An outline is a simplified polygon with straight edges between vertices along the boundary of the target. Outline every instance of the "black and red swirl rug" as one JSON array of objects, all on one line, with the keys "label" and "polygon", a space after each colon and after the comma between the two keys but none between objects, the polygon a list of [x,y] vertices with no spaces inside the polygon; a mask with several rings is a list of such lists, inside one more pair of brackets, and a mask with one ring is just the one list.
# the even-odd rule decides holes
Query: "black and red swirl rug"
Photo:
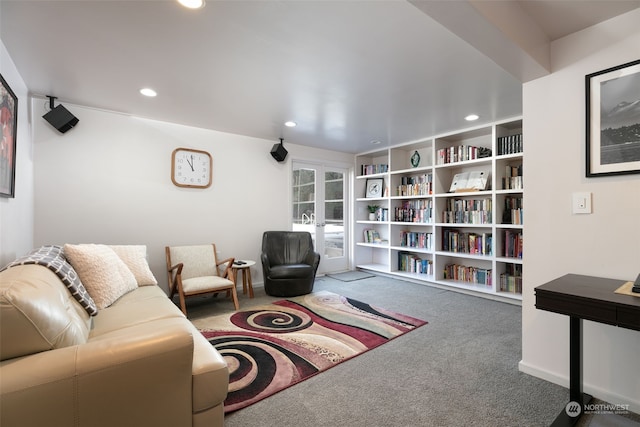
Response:
[{"label": "black and red swirl rug", "polygon": [[223,356],[229,365],[230,373],[229,393],[225,403],[225,413],[243,408],[340,363],[363,353],[427,323],[421,320],[370,305],[329,292],[324,291],[279,301],[272,304],[254,307],[249,310],[203,319],[194,323]]}]

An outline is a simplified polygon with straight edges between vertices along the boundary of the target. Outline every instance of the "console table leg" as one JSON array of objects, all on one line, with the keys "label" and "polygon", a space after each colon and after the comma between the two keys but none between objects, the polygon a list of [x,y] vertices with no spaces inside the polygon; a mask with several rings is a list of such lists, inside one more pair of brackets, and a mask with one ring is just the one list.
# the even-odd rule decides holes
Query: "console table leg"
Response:
[{"label": "console table leg", "polygon": [[552,427],[567,427],[575,425],[582,414],[585,405],[591,400],[591,396],[582,392],[582,376],[583,372],[582,367],[583,358],[582,347],[582,318],[570,316],[569,334],[569,402],[553,422]]},{"label": "console table leg", "polygon": [[570,380],[569,384],[570,394],[570,401],[577,402],[582,406],[583,402],[582,389],[582,378],[583,374],[582,365],[583,360],[582,353],[582,318],[570,317],[570,356],[570,368],[569,372]]}]

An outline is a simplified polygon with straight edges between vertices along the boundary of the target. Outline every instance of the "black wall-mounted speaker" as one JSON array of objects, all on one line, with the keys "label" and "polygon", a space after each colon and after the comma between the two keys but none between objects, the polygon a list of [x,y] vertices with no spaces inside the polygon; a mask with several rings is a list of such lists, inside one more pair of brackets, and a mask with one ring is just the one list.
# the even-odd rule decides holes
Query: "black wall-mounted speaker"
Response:
[{"label": "black wall-mounted speaker", "polygon": [[59,105],[53,108],[42,117],[60,132],[64,133],[74,127],[79,121],[79,119],[66,109],[63,105],[59,104]]},{"label": "black wall-mounted speaker", "polygon": [[284,147],[282,142],[279,143],[275,144],[274,144],[271,150],[271,154],[275,160],[276,159],[279,163],[285,160],[288,153],[288,152]]}]

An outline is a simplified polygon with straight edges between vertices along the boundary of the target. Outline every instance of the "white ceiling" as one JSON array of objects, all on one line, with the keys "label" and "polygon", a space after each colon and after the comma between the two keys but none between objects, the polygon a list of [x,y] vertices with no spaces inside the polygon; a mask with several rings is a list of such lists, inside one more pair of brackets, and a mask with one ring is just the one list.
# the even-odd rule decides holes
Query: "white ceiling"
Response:
[{"label": "white ceiling", "polygon": [[[33,96],[54,95],[73,112],[73,104],[121,112],[143,117],[273,140],[283,137],[287,142],[353,153],[381,147],[371,145],[371,140],[380,140],[383,146],[414,140],[470,126],[462,117],[475,112],[486,123],[521,114],[521,83],[549,73],[548,45],[553,40],[639,7],[640,1],[461,1],[388,0],[300,1],[210,1],[199,11],[186,10],[172,0],[117,1],[113,0],[57,1],[0,0],[0,37]],[[159,95],[148,99],[137,93],[141,87],[153,87]],[[298,122],[297,128],[283,128],[286,119]]]}]

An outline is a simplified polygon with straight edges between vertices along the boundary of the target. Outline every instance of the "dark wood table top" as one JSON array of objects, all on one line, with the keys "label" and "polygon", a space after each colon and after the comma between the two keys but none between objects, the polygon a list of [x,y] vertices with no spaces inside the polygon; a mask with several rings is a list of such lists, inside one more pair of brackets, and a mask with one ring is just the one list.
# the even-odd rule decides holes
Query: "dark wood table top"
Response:
[{"label": "dark wood table top", "polygon": [[640,297],[615,293],[614,291],[628,281],[573,274],[568,274],[535,288],[536,302],[536,308],[570,316],[640,331]]}]

